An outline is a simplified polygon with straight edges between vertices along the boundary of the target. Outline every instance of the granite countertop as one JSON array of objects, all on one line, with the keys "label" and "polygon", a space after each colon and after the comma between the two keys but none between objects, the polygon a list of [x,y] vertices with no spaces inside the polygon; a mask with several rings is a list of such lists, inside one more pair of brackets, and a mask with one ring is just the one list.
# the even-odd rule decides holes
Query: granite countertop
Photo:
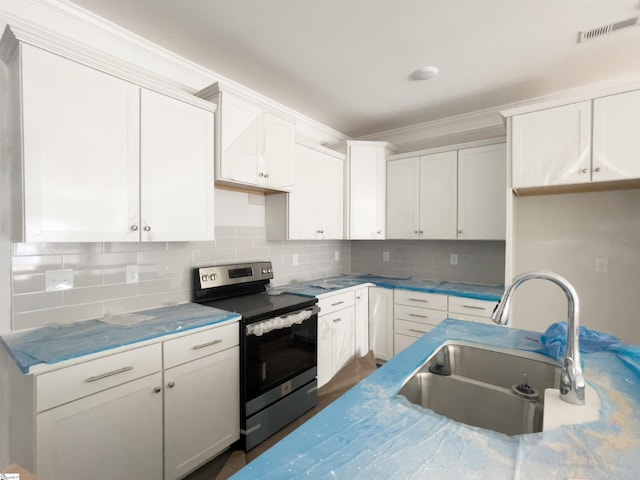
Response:
[{"label": "granite countertop", "polygon": [[368,284],[390,289],[403,289],[448,295],[492,301],[499,301],[504,291],[504,286],[486,285],[442,281],[422,279],[416,279],[409,277],[392,277],[364,274],[344,274],[321,279],[287,284],[277,287],[278,290],[313,297],[325,295],[338,290],[355,287],[359,285]]},{"label": "granite countertop", "polygon": [[615,349],[582,355],[587,382],[598,392],[602,406],[598,421],[558,428],[535,434],[511,436],[457,423],[395,395],[406,379],[447,340],[458,340],[543,353],[545,348],[538,340],[540,333],[448,319],[413,344],[291,434],[237,473],[232,479],[290,479],[315,478],[358,479],[506,479],[637,479],[640,466],[640,347],[621,344]]},{"label": "granite countertop", "polygon": [[33,373],[34,369],[45,365],[49,365],[115,348],[182,332],[209,325],[239,320],[241,315],[193,303],[187,303],[178,305],[66,324],[45,327],[2,335],[1,339],[7,350],[23,373]]}]

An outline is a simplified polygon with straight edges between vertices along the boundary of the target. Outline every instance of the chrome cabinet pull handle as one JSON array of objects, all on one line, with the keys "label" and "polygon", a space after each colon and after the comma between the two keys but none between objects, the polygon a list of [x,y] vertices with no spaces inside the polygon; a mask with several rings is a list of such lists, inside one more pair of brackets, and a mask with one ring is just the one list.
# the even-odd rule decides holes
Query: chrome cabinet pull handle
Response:
[{"label": "chrome cabinet pull handle", "polygon": [[332,303],[331,306],[336,306],[346,303],[343,301],[338,301],[340,302]]},{"label": "chrome cabinet pull handle", "polygon": [[486,308],[485,307],[470,305],[463,304],[462,307],[464,308],[480,310],[486,310]]},{"label": "chrome cabinet pull handle", "polygon": [[205,343],[193,346],[192,349],[195,350],[201,349],[206,347],[215,345],[221,343],[222,343],[223,340],[219,339],[217,339],[210,342]]},{"label": "chrome cabinet pull handle", "polygon": [[341,322],[341,318],[336,318],[338,319],[334,319],[333,322],[336,323]]},{"label": "chrome cabinet pull handle", "polygon": [[410,301],[413,301],[425,303],[429,303],[429,301],[424,299],[414,298],[409,298]]},{"label": "chrome cabinet pull handle", "polygon": [[132,366],[128,366],[116,370],[90,377],[86,379],[86,382],[92,382],[106,378],[112,376],[132,370],[133,368]]},{"label": "chrome cabinet pull handle", "polygon": [[425,318],[425,319],[429,318],[428,316],[424,315],[422,315],[410,313],[409,316],[421,318]]},{"label": "chrome cabinet pull handle", "polygon": [[427,332],[425,331],[423,331],[415,329],[409,329],[410,332],[421,333],[423,334]]}]

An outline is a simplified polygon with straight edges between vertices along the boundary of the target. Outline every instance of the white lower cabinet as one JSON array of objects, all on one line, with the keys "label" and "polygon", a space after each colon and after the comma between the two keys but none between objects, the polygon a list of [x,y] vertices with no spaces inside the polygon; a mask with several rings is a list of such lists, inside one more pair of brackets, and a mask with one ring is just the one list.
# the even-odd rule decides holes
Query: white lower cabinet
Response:
[{"label": "white lower cabinet", "polygon": [[318,388],[329,382],[338,371],[356,358],[355,291],[347,292],[337,292],[333,295],[319,299],[320,312],[318,318],[318,355],[317,368]]},{"label": "white lower cabinet", "polygon": [[447,318],[447,296],[429,293],[405,290],[394,290],[394,355],[397,354],[431,329]]},{"label": "white lower cabinet", "polygon": [[239,350],[238,346],[165,370],[164,381],[165,388],[164,403],[165,453],[165,480],[181,478],[215,456],[239,438],[239,389],[233,387],[239,383]]},{"label": "white lower cabinet", "polygon": [[367,354],[370,350],[369,333],[369,287],[363,287],[357,289],[355,292],[355,345],[357,357],[361,357]]},{"label": "white lower cabinet", "polygon": [[450,296],[449,299],[449,318],[485,323],[494,325],[494,323],[491,319],[491,315],[498,302]]},{"label": "white lower cabinet", "polygon": [[157,479],[173,480],[182,477],[212,458],[239,438],[239,326],[235,322],[110,355],[106,351],[104,356],[40,374],[24,375],[15,368],[11,370],[11,428],[17,432],[11,454],[15,461],[34,471],[40,480],[118,480],[124,478]]},{"label": "white lower cabinet", "polygon": [[380,287],[371,287],[369,290],[369,335],[370,347],[374,352],[376,360],[388,361],[394,356],[393,349],[393,290]]},{"label": "white lower cabinet", "polygon": [[41,480],[84,480],[88,479],[109,480],[128,478],[162,479],[162,413],[161,374],[159,372],[62,405],[38,414],[36,419],[37,475]]}]

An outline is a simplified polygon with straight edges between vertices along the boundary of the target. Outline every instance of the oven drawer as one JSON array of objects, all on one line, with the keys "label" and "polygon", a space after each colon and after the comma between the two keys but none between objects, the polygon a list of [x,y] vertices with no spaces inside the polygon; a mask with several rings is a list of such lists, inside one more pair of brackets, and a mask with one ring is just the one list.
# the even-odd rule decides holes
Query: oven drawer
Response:
[{"label": "oven drawer", "polygon": [[161,371],[161,348],[159,343],[100,358],[36,376],[37,404],[37,411],[39,412],[116,386],[156,372]]},{"label": "oven drawer", "polygon": [[221,351],[239,344],[239,324],[236,322],[209,329],[164,342],[164,367],[165,369]]},{"label": "oven drawer", "polygon": [[398,289],[394,290],[394,303],[399,304],[413,306],[423,308],[427,308],[446,311],[447,309],[447,296],[445,295]]},{"label": "oven drawer", "polygon": [[318,305],[320,308],[319,316],[323,316],[328,314],[346,308],[355,306],[355,292],[353,291],[343,293],[320,299],[319,298]]}]

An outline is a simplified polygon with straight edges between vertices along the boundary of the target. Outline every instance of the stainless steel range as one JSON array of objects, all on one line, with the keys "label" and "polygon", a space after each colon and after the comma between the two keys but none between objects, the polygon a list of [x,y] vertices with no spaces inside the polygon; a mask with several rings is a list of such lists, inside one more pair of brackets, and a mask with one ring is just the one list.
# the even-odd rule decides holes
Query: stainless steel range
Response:
[{"label": "stainless steel range", "polygon": [[291,294],[271,294],[267,288],[273,276],[272,262],[255,262],[250,263],[194,268],[194,302],[237,313],[243,317],[240,323],[240,381],[241,443],[244,450],[249,450],[316,405],[317,401],[317,299]]}]

